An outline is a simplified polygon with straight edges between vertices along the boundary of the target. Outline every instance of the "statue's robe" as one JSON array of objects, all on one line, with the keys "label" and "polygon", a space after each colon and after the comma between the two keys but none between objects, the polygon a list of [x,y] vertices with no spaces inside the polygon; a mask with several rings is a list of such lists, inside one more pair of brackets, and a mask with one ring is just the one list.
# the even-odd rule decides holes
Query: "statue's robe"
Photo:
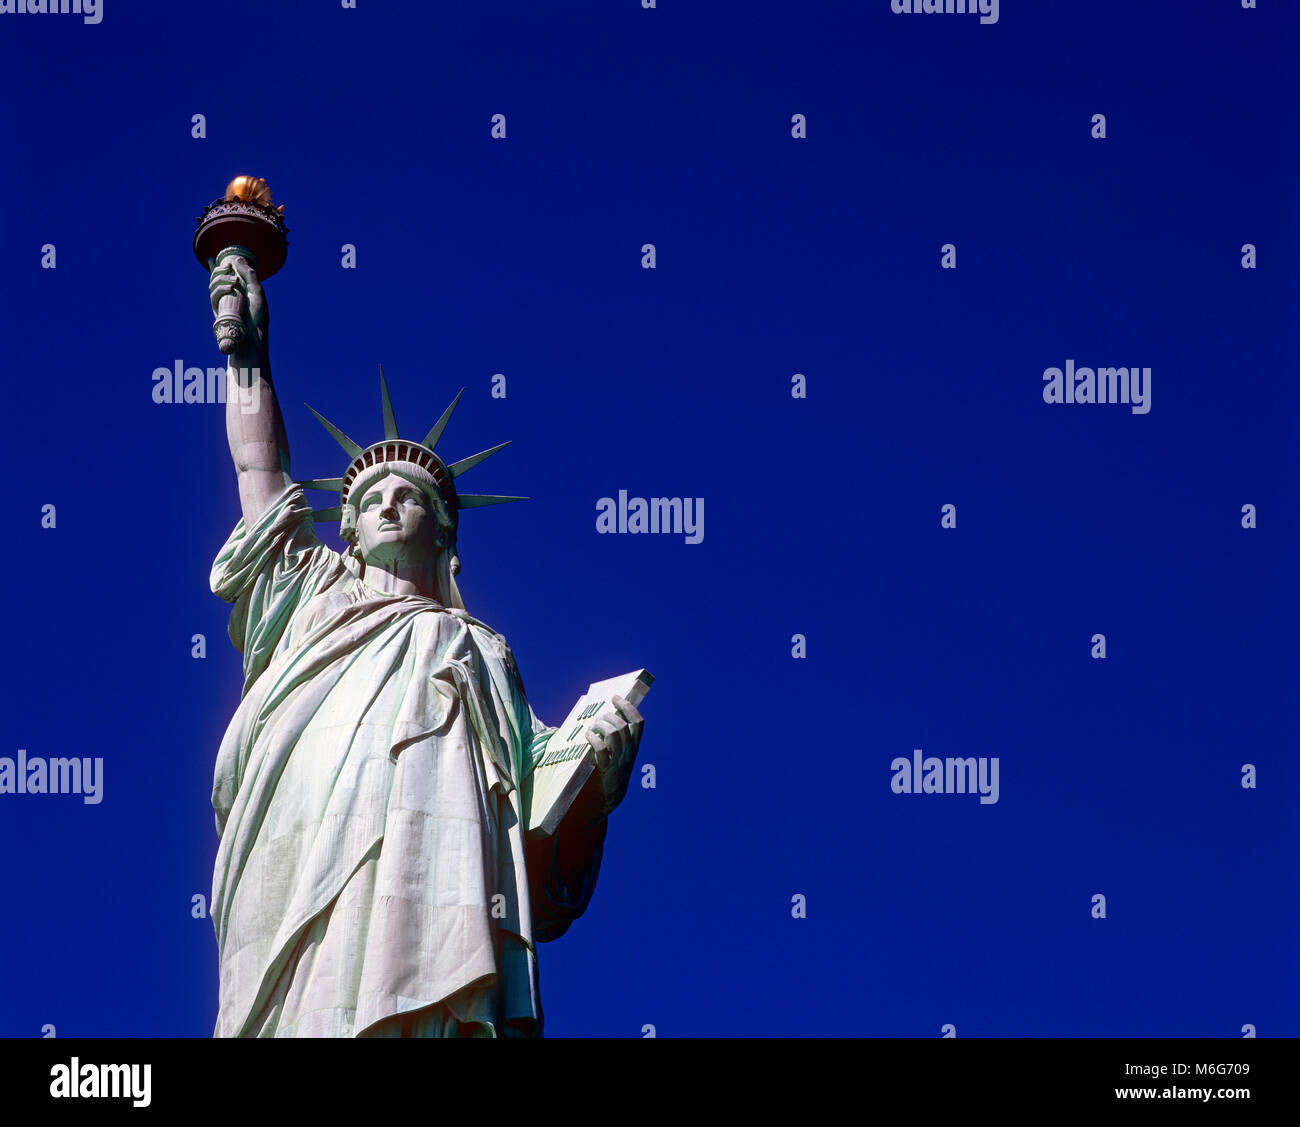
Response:
[{"label": "statue's robe", "polygon": [[499,635],[472,617],[425,597],[385,595],[364,585],[354,563],[318,541],[301,487],[290,486],[250,529],[241,519],[213,565],[211,590],[233,604],[229,636],[244,656],[245,692],[217,753],[213,797],[219,840],[211,912],[220,951],[220,1005],[216,1036],[341,1036],[540,1035],[542,1026],[536,942],[558,936],[586,907],[598,872],[603,829],[577,867],[525,841],[531,774],[551,731],[532,713],[510,650]]}]

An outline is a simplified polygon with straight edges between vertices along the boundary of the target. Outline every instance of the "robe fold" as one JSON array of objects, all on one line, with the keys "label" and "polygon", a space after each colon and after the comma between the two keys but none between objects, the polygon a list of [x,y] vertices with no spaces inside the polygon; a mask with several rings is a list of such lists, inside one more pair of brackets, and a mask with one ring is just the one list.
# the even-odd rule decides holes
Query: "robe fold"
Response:
[{"label": "robe fold", "polygon": [[584,909],[594,887],[600,849],[578,877],[533,872],[537,896],[531,896],[525,844],[531,773],[552,731],[533,714],[505,639],[464,612],[448,610],[432,598],[388,595],[365,586],[348,560],[318,541],[301,487],[291,485],[250,528],[241,520],[213,563],[210,587],[233,605],[228,631],[244,662],[244,694],[218,751],[212,799],[220,838],[211,903],[220,956],[220,1002],[216,1036],[340,1036],[541,1035],[542,1023],[536,943],[561,933]]}]

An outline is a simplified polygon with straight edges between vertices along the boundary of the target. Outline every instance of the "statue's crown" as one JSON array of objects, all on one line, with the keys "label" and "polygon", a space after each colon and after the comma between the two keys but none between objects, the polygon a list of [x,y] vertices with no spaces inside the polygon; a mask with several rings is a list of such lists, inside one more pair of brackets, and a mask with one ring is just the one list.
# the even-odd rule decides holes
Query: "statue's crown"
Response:
[{"label": "statue's crown", "polygon": [[384,427],[384,439],[364,449],[307,404],[308,408],[352,459],[342,477],[299,481],[304,488],[339,492],[339,506],[313,511],[313,517],[319,521],[340,520],[350,499],[387,470],[397,470],[419,481],[438,495],[454,519],[459,509],[487,506],[525,499],[525,497],[458,493],[454,480],[510,443],[505,442],[449,464],[444,462],[434,450],[465,390],[460,391],[420,443],[399,437],[388,388],[381,365],[380,382]]}]

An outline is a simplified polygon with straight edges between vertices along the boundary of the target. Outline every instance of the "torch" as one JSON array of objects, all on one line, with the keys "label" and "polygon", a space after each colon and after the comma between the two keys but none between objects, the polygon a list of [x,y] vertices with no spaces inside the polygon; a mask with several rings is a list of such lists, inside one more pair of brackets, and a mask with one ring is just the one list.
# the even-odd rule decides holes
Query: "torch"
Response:
[{"label": "torch", "polygon": [[[287,229],[283,220],[283,206],[271,207],[271,193],[264,179],[239,175],[229,183],[222,198],[215,201],[197,218],[198,227],[192,247],[200,264],[210,271],[228,258],[241,257],[262,281],[269,278],[283,266],[287,256]],[[228,355],[237,351],[244,332],[242,298],[235,293],[220,297],[213,328],[221,353]]]}]

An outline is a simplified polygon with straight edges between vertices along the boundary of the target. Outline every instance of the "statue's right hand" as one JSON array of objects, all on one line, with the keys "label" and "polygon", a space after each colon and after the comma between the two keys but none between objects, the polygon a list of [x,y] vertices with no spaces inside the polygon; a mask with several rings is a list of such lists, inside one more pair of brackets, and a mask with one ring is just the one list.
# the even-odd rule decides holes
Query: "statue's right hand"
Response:
[{"label": "statue's right hand", "polygon": [[212,308],[215,316],[221,297],[229,295],[238,295],[244,299],[245,319],[253,327],[264,331],[268,318],[268,312],[263,290],[255,272],[247,261],[238,256],[228,256],[215,266],[211,266],[209,289]]},{"label": "statue's right hand", "polygon": [[[252,265],[237,255],[227,255],[221,261],[209,260],[208,295],[211,299],[213,317],[229,326],[229,316],[238,316],[242,324],[235,338],[235,351],[229,360],[238,368],[266,368],[266,323],[269,319],[265,296]],[[230,339],[226,329],[217,336]],[[228,351],[223,343],[220,351]]]}]

